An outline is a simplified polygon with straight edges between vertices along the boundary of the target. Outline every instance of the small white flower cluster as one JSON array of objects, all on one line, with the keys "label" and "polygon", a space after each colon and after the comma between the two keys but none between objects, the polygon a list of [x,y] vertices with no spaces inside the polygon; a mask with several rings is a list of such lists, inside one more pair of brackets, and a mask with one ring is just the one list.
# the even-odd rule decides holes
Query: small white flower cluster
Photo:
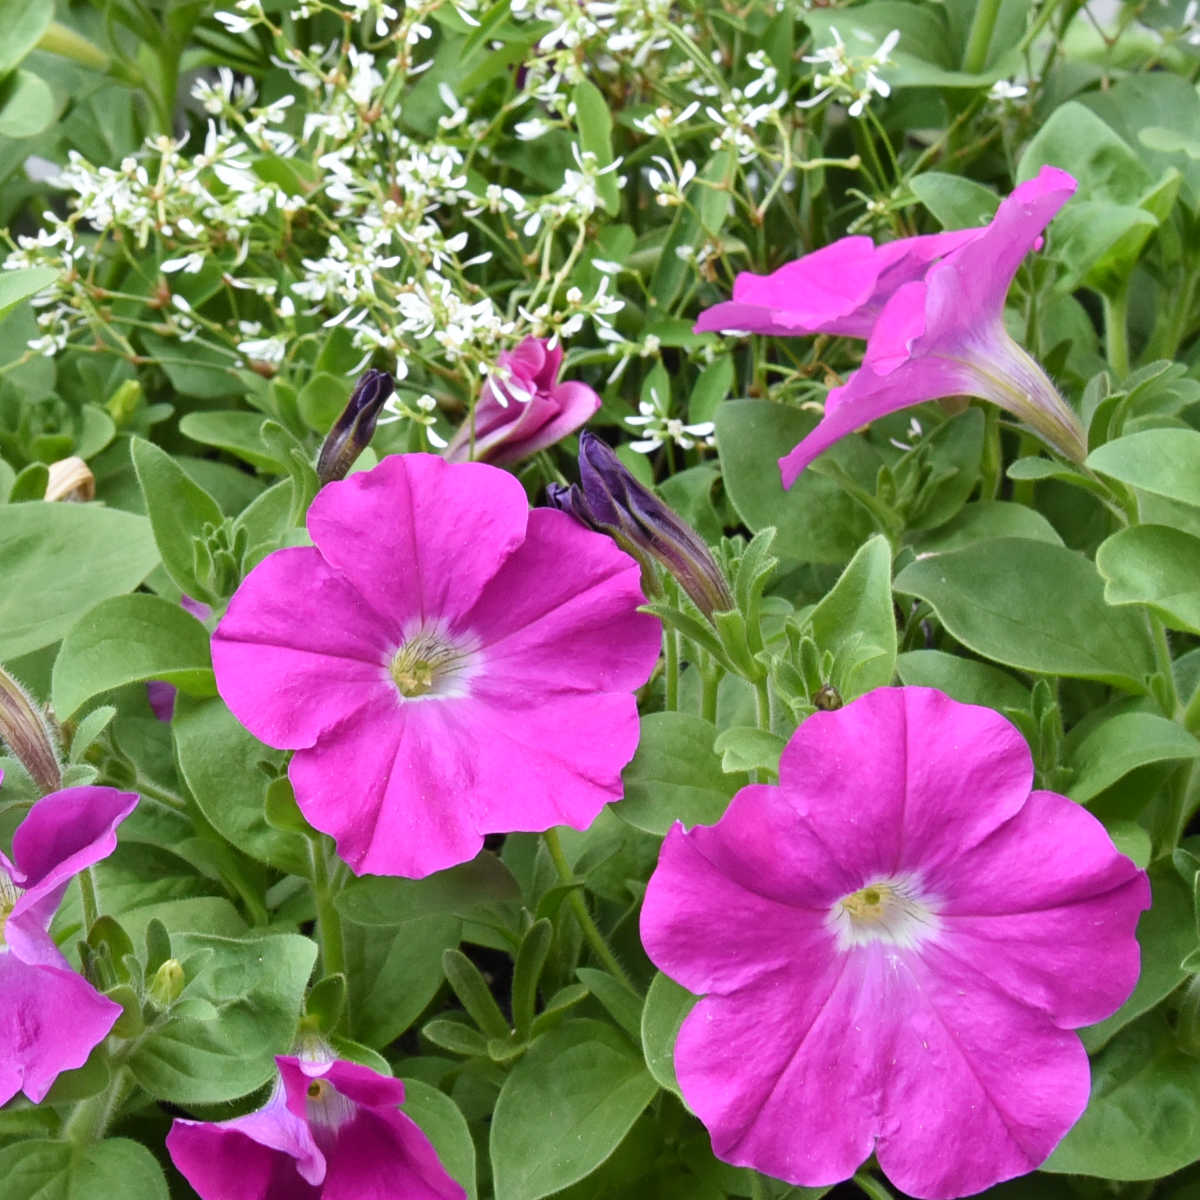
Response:
[{"label": "small white flower cluster", "polygon": [[639,414],[624,418],[625,423],[642,433],[643,437],[630,443],[630,448],[641,453],[651,453],[668,441],[686,451],[700,444],[709,447],[715,446],[713,421],[688,424],[669,414],[669,397],[660,396],[658,389],[650,388],[650,399],[639,402]]},{"label": "small white flower cluster", "polygon": [[900,38],[899,30],[892,30],[871,54],[864,56],[851,56],[836,27],[829,26],[835,43],[802,60],[821,68],[814,73],[814,86],[819,90],[813,97],[796,103],[799,108],[812,107],[831,96],[841,101],[849,101],[848,114],[855,118],[863,115],[874,94],[886,99],[891,93],[890,85],[877,72],[890,63],[890,56]]}]

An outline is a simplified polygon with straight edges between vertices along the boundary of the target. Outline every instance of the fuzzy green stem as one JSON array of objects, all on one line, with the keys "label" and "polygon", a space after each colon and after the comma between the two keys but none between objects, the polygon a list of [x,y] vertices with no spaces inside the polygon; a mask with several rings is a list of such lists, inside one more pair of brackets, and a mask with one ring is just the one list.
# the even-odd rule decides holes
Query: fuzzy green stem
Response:
[{"label": "fuzzy green stem", "polygon": [[1000,0],[979,0],[974,7],[974,13],[963,58],[962,69],[965,73],[976,74],[982,71],[985,65],[1000,7]]},{"label": "fuzzy green stem", "polygon": [[715,724],[717,715],[720,675],[719,669],[715,667],[701,668],[701,692],[700,701],[702,718]]},{"label": "fuzzy green stem", "polygon": [[1106,350],[1107,360],[1119,383],[1127,377],[1130,368],[1127,319],[1128,313],[1128,280],[1115,294],[1102,293],[1101,297],[1104,317]]},{"label": "fuzzy green stem", "polygon": [[[567,894],[567,899],[580,925],[584,937],[603,966],[633,994],[638,995],[637,991],[595,922],[588,910],[580,888],[572,887]],[[565,855],[556,828],[551,827],[542,834],[545,844],[561,883],[570,884],[576,882],[576,877]]]},{"label": "fuzzy green stem", "polygon": [[83,923],[83,934],[85,938],[99,917],[99,909],[97,895],[91,867],[85,867],[77,876],[80,886]]},{"label": "fuzzy green stem", "polygon": [[678,632],[672,628],[664,627],[664,665],[665,707],[667,711],[677,711],[679,706],[679,688],[680,658]]},{"label": "fuzzy green stem", "polygon": [[106,1089],[100,1093],[78,1103],[62,1128],[62,1137],[81,1148],[102,1140],[134,1085],[134,1080],[128,1068],[120,1066],[113,1074]]},{"label": "fuzzy green stem", "polygon": [[[318,938],[321,952],[321,971],[326,976],[340,973],[349,980],[346,965],[344,934],[341,919],[334,902],[336,890],[323,845],[315,837],[310,843],[312,870],[312,885],[316,909]],[[348,988],[342,1023],[348,1033],[351,1028],[351,1013],[349,987]]]}]

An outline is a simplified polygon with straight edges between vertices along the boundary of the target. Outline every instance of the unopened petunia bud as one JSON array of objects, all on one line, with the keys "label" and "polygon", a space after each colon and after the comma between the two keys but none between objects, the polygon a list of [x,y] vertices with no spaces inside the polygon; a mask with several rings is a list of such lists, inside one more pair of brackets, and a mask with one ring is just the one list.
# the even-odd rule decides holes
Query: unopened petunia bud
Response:
[{"label": "unopened petunia bud", "polygon": [[579,460],[581,485],[550,485],[547,490],[549,503],[584,524],[608,535],[642,564],[644,575],[656,563],[671,573],[705,616],[736,607],[727,582],[700,536],[645,487],[636,480],[609,446],[585,429],[580,438]]},{"label": "unopened petunia bud", "polygon": [[43,795],[53,792],[61,787],[62,779],[55,735],[50,722],[24,688],[0,667],[0,740],[23,765]]},{"label": "unopened petunia bud", "polygon": [[186,981],[184,970],[178,959],[170,958],[161,964],[155,973],[149,985],[147,996],[151,1004],[160,1011],[165,1011],[178,999],[184,988]]},{"label": "unopened petunia bud", "polygon": [[395,388],[392,377],[388,372],[370,369],[359,380],[344,410],[325,439],[318,457],[317,472],[321,487],[332,481],[343,479],[358,456],[370,443],[380,410]]}]

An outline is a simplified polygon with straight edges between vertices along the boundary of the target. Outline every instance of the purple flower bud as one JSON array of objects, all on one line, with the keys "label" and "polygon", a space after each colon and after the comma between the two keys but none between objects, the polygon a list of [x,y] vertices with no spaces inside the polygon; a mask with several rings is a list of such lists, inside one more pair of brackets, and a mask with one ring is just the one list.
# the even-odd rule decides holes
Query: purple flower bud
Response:
[{"label": "purple flower bud", "polygon": [[61,770],[55,734],[50,722],[26,690],[10,675],[0,667],[0,745],[6,746],[25,768],[42,794],[53,792],[61,786]]},{"label": "purple flower bud", "polygon": [[736,607],[727,583],[704,542],[695,531],[634,478],[610,447],[587,430],[580,435],[579,461],[581,485],[551,485],[546,489],[549,503],[589,527],[608,534],[643,566],[643,574],[653,579],[655,563],[670,572],[705,616]]},{"label": "purple flower bud", "polygon": [[318,457],[317,472],[321,485],[344,478],[357,457],[370,443],[380,410],[395,388],[392,376],[387,372],[370,369],[358,381],[344,410],[325,439]]}]

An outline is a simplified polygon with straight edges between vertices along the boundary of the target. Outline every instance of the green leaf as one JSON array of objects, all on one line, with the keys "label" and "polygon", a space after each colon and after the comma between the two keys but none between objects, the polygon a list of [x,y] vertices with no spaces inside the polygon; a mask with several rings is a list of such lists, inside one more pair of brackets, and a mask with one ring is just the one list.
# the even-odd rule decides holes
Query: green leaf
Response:
[{"label": "green leaf", "polygon": [[937,688],[961,703],[981,705],[999,710],[1006,708],[1027,709],[1031,700],[1028,688],[1006,672],[989,664],[935,650],[917,650],[899,654],[895,665],[902,684]]},{"label": "green leaf", "polygon": [[941,553],[961,548],[975,542],[988,539],[1014,537],[1045,541],[1062,546],[1062,539],[1048,520],[1038,511],[1019,503],[1000,501],[977,501],[966,505],[947,523],[914,538],[913,545],[920,554]]},{"label": "green leaf", "polygon": [[1105,599],[1112,605],[1143,604],[1151,608],[1170,627],[1200,634],[1200,538],[1168,526],[1140,525],[1119,531],[1104,542],[1096,552],[1096,565],[1106,580]]},{"label": "green leaf", "polygon": [[674,1049],[681,1025],[698,1001],[697,997],[660,972],[654,976],[647,993],[641,1021],[641,1038],[646,1065],[659,1084],[682,1098],[674,1067]]},{"label": "green leaf", "polygon": [[809,614],[807,625],[820,650],[832,653],[836,657],[847,651],[851,656],[854,664],[841,672],[839,684],[843,700],[847,702],[863,693],[891,682],[897,651],[897,640],[891,588],[891,548],[885,536],[875,535],[858,550],[832,589]]},{"label": "green leaf", "polygon": [[605,170],[613,164],[612,139],[612,119],[608,102],[598,88],[586,79],[582,79],[575,87],[572,94],[582,153],[595,155],[597,169],[605,172],[596,178],[596,193],[609,216],[615,216],[620,210],[620,192],[615,170]]},{"label": "green leaf", "polygon": [[602,1022],[575,1020],[539,1037],[516,1065],[505,1081],[494,1110],[490,1138],[496,1200],[538,1200],[587,1176],[612,1153],[659,1089],[641,1060],[620,1034]]},{"label": "green leaf", "polygon": [[19,69],[0,82],[0,136],[13,139],[23,139],[37,135],[54,123],[62,107],[53,89],[39,76],[27,70]]},{"label": "green leaf", "polygon": [[1080,554],[1037,540],[1006,538],[973,544],[963,549],[918,560],[904,568],[893,583],[897,592],[918,596],[931,604],[950,634],[978,654],[1019,669],[1105,681],[1134,692],[1145,691],[1145,679],[1154,672],[1153,653],[1145,627],[1134,614],[1110,607],[1104,602],[1101,580],[1092,563]]},{"label": "green leaf", "polygon": [[481,905],[521,900],[519,885],[505,864],[492,852],[484,851],[471,861],[417,880],[386,877],[368,876],[352,880],[335,899],[336,908],[349,919],[366,926],[396,926],[433,915],[466,915]]},{"label": "green leaf", "polygon": [[1085,465],[1095,471],[1147,492],[1191,505],[1200,505],[1200,431],[1175,428],[1146,429],[1117,439],[1097,448],[1088,456]]},{"label": "green leaf", "polygon": [[16,67],[37,44],[54,19],[54,0],[0,0],[0,27],[5,32],[0,42],[0,74],[4,74]]},{"label": "green leaf", "polygon": [[237,411],[189,412],[179,423],[180,432],[195,441],[223,449],[252,465],[274,473],[282,473],[287,465],[265,448],[259,433],[266,421],[261,414]]},{"label": "green leaf", "polygon": [[0,661],[6,661],[57,642],[72,624],[99,600],[124,593],[138,586],[159,560],[147,518],[94,505],[35,502],[6,505],[0,527],[0,626]]},{"label": "green leaf", "polygon": [[581,967],[576,970],[577,976],[616,1022],[635,1041],[640,1040],[640,1026],[642,1007],[642,999],[607,971],[594,968]]},{"label": "green leaf", "polygon": [[[816,414],[765,400],[729,400],[717,409],[715,420],[717,441],[726,490],[738,514],[753,532],[772,526],[778,530],[773,549],[782,558],[814,563],[844,563],[875,530],[869,516],[833,479],[811,471],[803,471],[789,492],[782,489],[777,461],[818,424]],[[848,437],[826,452],[866,489],[873,491],[880,458],[862,439]]]},{"label": "green leaf", "polygon": [[305,988],[317,955],[314,941],[292,933],[237,940],[196,933],[175,933],[172,938],[173,951],[183,964],[187,978],[183,999],[207,1001],[217,1011],[214,1020],[171,1019],[139,1041],[127,1061],[138,1083],[155,1098],[181,1104],[215,1104],[245,1096],[275,1075],[274,1055],[291,1051]]},{"label": "green leaf", "polygon": [[1184,760],[1200,756],[1200,742],[1176,722],[1148,712],[1124,712],[1108,718],[1091,728],[1068,755],[1067,764],[1076,772],[1068,791],[1071,797],[1079,803],[1086,803],[1132,771],[1149,763],[1170,760]]},{"label": "green leaf", "polygon": [[467,1191],[470,1200],[476,1200],[477,1192],[475,1147],[466,1120],[455,1101],[436,1088],[421,1080],[405,1077],[403,1081],[407,1094],[401,1110],[417,1124],[433,1145],[447,1173]]},{"label": "green leaf", "polygon": [[1092,1091],[1088,1106],[1082,1117],[1040,1169],[1044,1172],[1087,1175],[1104,1179],[1127,1180],[1152,1179],[1167,1175],[1194,1162],[1200,1138],[1200,1060],[1180,1052],[1161,1007],[1121,1031],[1092,1062]]},{"label": "green leaf", "polygon": [[[185,344],[173,339],[164,338],[142,329],[138,335],[149,356],[159,363],[174,389],[183,395],[206,399],[220,399],[244,393],[248,389],[239,377],[231,354],[194,341]],[[190,419],[224,416],[224,413],[190,413],[180,423],[181,430]]]},{"label": "green leaf", "polygon": [[0,320],[18,304],[53,284],[58,277],[58,271],[48,267],[34,267],[34,268],[7,270],[0,273]]},{"label": "green leaf", "polygon": [[1170,860],[1163,860],[1151,867],[1148,874],[1152,892],[1152,906],[1141,915],[1136,932],[1141,952],[1141,972],[1135,990],[1117,1012],[1101,1022],[1079,1031],[1088,1053],[1095,1054],[1120,1030],[1157,1005],[1177,987],[1186,976],[1181,964],[1184,957],[1196,944],[1192,897]]},{"label": "green leaf", "polygon": [[732,726],[721,731],[715,739],[714,748],[721,756],[722,769],[727,772],[745,772],[764,769],[777,776],[781,755],[786,744],[785,739],[769,731],[750,726]]},{"label": "green leaf", "polygon": [[352,981],[352,1037],[372,1047],[383,1047],[393,1041],[415,1021],[434,996],[443,982],[442,953],[460,942],[462,924],[456,918],[432,915],[421,920],[390,929],[344,921],[347,977]]},{"label": "green leaf", "polygon": [[195,700],[182,694],[177,699],[172,728],[180,770],[203,815],[227,841],[244,853],[291,873],[306,874],[311,866],[307,839],[300,835],[276,830],[267,823],[264,811],[266,789],[271,777],[259,767],[264,762],[273,773],[282,767],[284,755],[263,745],[241,726],[220,699]]},{"label": "green leaf", "polygon": [[910,187],[914,194],[942,225],[943,229],[954,230],[985,225],[993,218],[1000,199],[994,192],[969,178],[937,172],[924,172],[910,180]]},{"label": "green leaf", "polygon": [[0,1149],[0,1172],[5,1200],[88,1200],[100,1196],[119,1197],[123,1200],[168,1200],[167,1184],[161,1168],[150,1151],[137,1142],[123,1138],[112,1138],[80,1147],[66,1141],[24,1140]]},{"label": "green leaf", "polygon": [[662,837],[677,819],[689,825],[714,823],[723,814],[734,792],[746,780],[725,774],[714,746],[716,727],[696,715],[679,712],[660,712],[643,715],[637,754],[623,773],[624,799],[612,809],[622,819],[636,828]]},{"label": "green leaf", "polygon": [[147,511],[164,567],[180,590],[196,599],[213,600],[195,574],[192,538],[203,538],[204,525],[221,526],[224,516],[216,500],[181,468],[170,455],[149,441],[134,437],[131,441],[131,457],[145,500]]},{"label": "green leaf", "polygon": [[158,678],[196,696],[217,694],[211,667],[208,632],[202,624],[180,606],[153,595],[135,594],[104,599],[76,622],[65,636],[52,673],[52,699],[59,719],[69,719],[91,698],[127,684]]}]

